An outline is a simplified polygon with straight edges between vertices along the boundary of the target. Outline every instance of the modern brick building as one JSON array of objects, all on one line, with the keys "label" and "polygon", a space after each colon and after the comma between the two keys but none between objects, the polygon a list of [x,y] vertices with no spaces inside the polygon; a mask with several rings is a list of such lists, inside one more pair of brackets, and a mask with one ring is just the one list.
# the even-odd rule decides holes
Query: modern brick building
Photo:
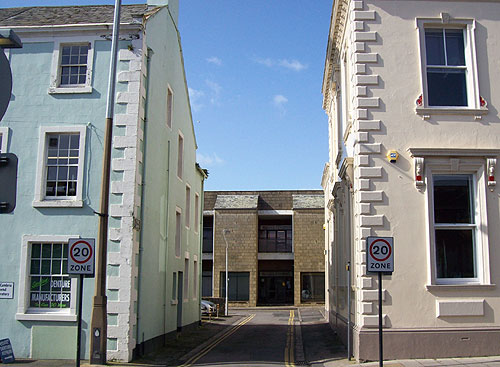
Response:
[{"label": "modern brick building", "polygon": [[252,306],[267,305],[295,305],[315,303],[323,303],[325,298],[324,277],[324,199],[322,190],[303,191],[209,191],[204,194],[203,252],[202,265],[203,272],[202,289],[204,297],[225,297],[226,243],[224,236],[224,230],[227,242],[229,282],[228,293],[230,305]]}]

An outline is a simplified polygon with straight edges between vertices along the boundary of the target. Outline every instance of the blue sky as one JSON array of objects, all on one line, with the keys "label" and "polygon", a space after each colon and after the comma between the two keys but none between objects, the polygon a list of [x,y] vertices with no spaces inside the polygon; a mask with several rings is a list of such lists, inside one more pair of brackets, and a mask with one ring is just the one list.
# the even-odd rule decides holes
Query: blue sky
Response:
[{"label": "blue sky", "polygon": [[[253,1],[219,0],[180,0],[180,14],[179,25],[198,147],[197,157],[200,164],[209,170],[209,177],[205,185],[206,190],[252,190],[319,189],[324,164],[328,159],[328,132],[327,117],[322,108],[321,88],[332,1],[328,0],[301,1],[295,0],[257,0]],[[32,1],[0,0],[0,7],[28,6],[33,5],[114,4],[114,1],[74,1],[68,0],[50,1]],[[141,1],[123,1],[124,5]]]}]

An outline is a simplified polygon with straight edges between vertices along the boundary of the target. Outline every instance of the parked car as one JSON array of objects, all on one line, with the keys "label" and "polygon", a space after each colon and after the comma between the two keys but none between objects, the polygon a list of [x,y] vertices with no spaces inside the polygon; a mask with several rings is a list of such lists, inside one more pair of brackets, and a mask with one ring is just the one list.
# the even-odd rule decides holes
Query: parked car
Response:
[{"label": "parked car", "polygon": [[210,301],[205,300],[201,300],[201,311],[202,315],[216,315],[217,313],[217,305],[214,303]]}]

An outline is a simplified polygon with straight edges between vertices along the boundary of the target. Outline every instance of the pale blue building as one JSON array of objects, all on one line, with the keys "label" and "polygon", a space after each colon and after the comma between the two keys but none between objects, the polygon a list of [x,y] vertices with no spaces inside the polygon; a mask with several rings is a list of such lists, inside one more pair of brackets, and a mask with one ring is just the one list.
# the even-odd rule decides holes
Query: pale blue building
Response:
[{"label": "pale blue building", "polygon": [[[13,89],[10,105],[0,124],[0,152],[15,153],[19,159],[16,208],[11,214],[0,214],[0,244],[5,259],[0,266],[0,282],[14,287],[12,297],[0,297],[0,339],[10,338],[16,357],[47,358],[74,358],[76,351],[76,330],[77,280],[67,274],[68,242],[69,238],[96,238],[100,195],[105,112],[114,6],[34,7],[0,9],[0,28],[12,28],[21,38],[24,48],[5,50],[13,73]],[[204,172],[196,163],[196,141],[192,121],[177,24],[178,16],[178,0],[157,0],[147,4],[122,6],[114,123],[107,263],[107,358],[128,361],[134,356],[166,341],[168,336],[199,321],[201,259],[200,248]],[[82,357],[89,358],[89,334],[94,278],[84,280]]]}]

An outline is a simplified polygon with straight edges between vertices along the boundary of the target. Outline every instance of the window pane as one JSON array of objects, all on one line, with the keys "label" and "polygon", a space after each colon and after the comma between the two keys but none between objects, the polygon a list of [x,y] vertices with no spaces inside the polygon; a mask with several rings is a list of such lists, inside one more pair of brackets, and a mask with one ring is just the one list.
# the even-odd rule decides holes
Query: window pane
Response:
[{"label": "window pane", "polygon": [[69,146],[70,136],[66,134],[61,134],[59,137],[59,149],[63,149],[65,150],[69,149]]},{"label": "window pane", "polygon": [[475,260],[475,256],[473,236],[473,229],[445,230],[439,229],[435,231],[436,243],[436,252],[437,278],[476,278]]},{"label": "window pane", "polygon": [[457,69],[428,68],[427,73],[427,86],[428,90],[429,106],[467,106],[467,100],[466,79],[465,70]]},{"label": "window pane", "polygon": [[443,29],[426,29],[425,32],[426,58],[427,65],[445,65],[444,41],[443,36]]},{"label": "window pane", "polygon": [[434,197],[434,223],[446,223],[450,224],[455,223],[474,223],[471,204],[471,185],[472,177],[468,175],[433,175]]},{"label": "window pane", "polygon": [[79,135],[74,134],[70,136],[70,139],[71,149],[78,149],[79,147]]},{"label": "window pane", "polygon": [[41,244],[33,244],[32,247],[32,251],[31,258],[40,258],[41,252]]},{"label": "window pane", "polygon": [[448,29],[446,32],[446,47],[447,61],[447,65],[460,66],[465,66],[464,40],[464,35],[463,30],[458,30]]},{"label": "window pane", "polygon": [[[43,308],[70,308],[71,281],[67,274],[67,259],[61,259],[61,256],[67,256],[67,244],[55,244],[48,243],[44,244],[32,244],[31,254],[34,255],[38,254],[42,256],[43,260],[31,259],[30,276],[29,282],[30,284],[30,307]],[[39,276],[40,272],[43,276]]]}]

